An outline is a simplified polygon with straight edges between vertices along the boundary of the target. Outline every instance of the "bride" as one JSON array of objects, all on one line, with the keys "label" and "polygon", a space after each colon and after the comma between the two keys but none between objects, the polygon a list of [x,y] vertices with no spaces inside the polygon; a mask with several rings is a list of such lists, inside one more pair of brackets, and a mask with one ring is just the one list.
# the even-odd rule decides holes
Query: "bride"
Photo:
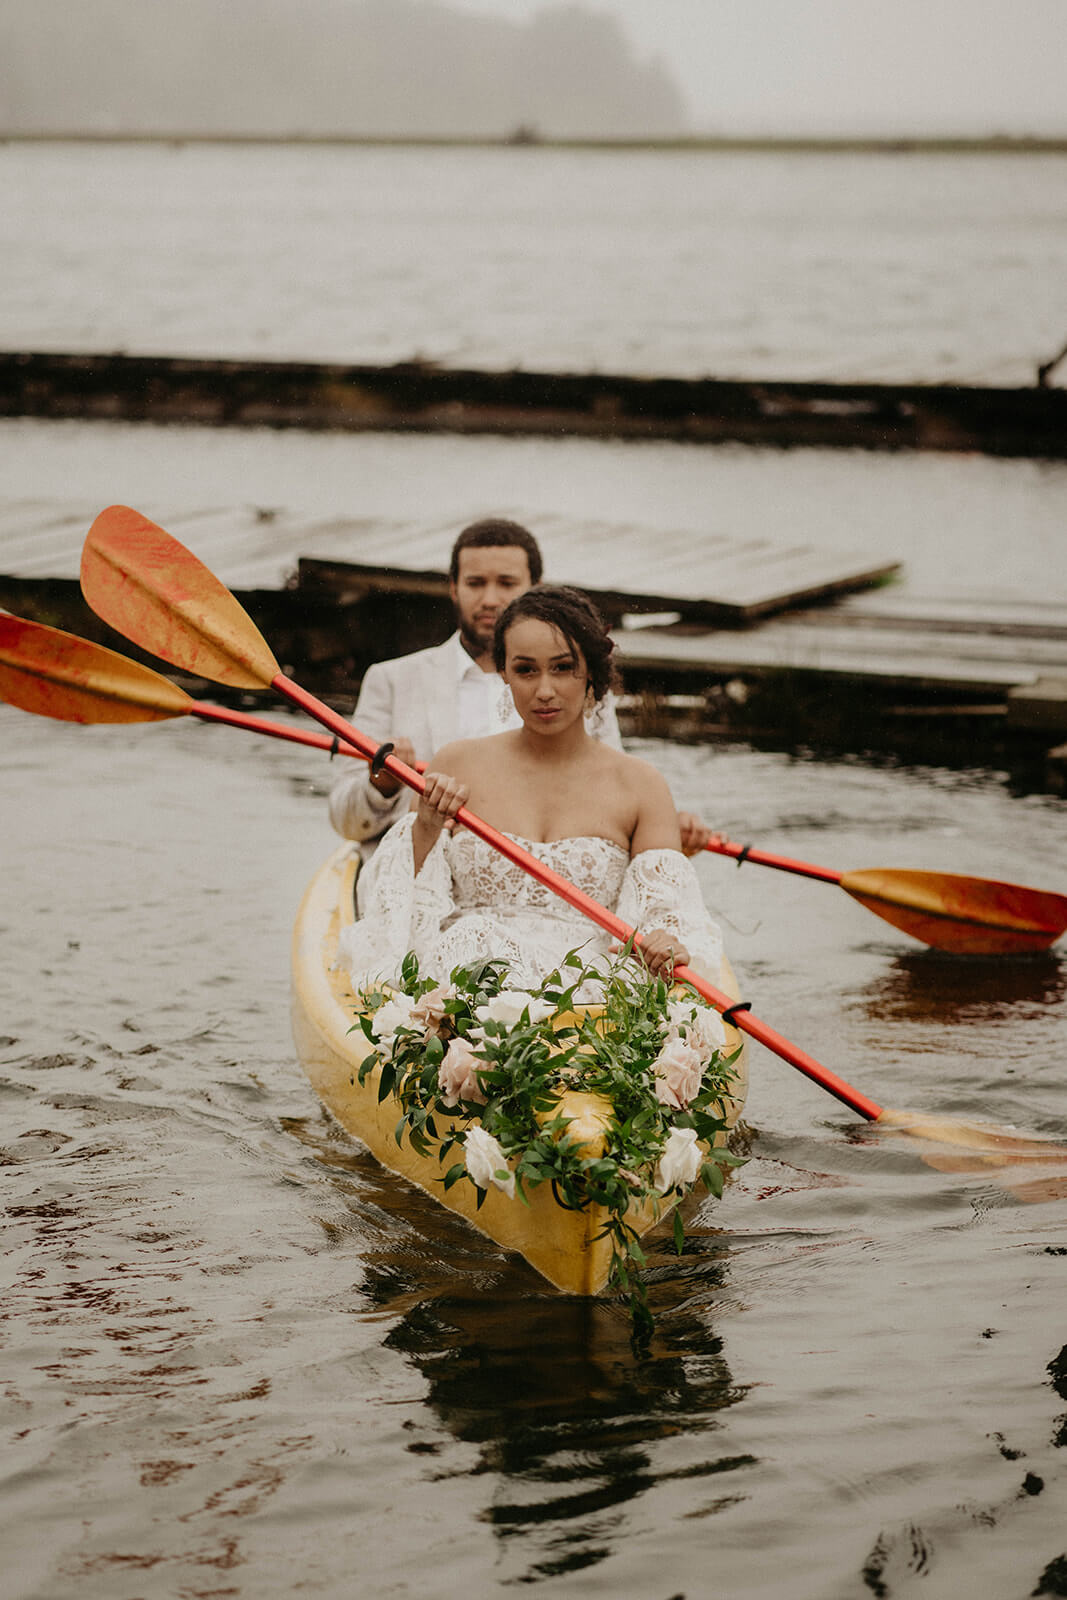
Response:
[{"label": "bride", "polygon": [[706,912],[692,865],[682,853],[677,814],[667,784],[653,766],[593,739],[585,724],[612,685],[612,645],[597,611],[585,597],[572,589],[539,587],[518,596],[497,621],[493,655],[523,724],[516,730],[446,745],[433,759],[419,804],[390,830],[360,881],[360,919],[343,934],[339,960],[358,986],[395,976],[407,951],[414,950],[422,974],[445,982],[454,967],[494,956],[509,962],[509,986],[535,989],[572,948],[588,963],[613,949],[610,937],[527,873],[452,820],[463,804],[641,932],[640,956],[652,973],[667,973],[672,964],[692,965],[717,978],[722,952],[720,933]]}]

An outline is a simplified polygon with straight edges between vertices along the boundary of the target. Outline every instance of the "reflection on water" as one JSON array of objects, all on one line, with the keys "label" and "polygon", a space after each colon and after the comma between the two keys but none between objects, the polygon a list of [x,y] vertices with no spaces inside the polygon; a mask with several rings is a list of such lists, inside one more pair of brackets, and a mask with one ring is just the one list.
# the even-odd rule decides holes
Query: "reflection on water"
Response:
[{"label": "reflection on water", "polygon": [[[1056,951],[1025,957],[955,957],[925,949],[896,955],[849,1000],[880,1028],[894,1027],[899,1048],[935,1076],[923,1093],[912,1134],[892,1127],[854,1131],[853,1141],[914,1139],[918,1159],[943,1174],[986,1174],[998,1194],[1030,1205],[1047,1204],[1067,1199],[1067,1154],[1062,1117],[1028,1093],[1031,1086],[1060,1086],[1065,1042],[1049,1025],[1049,1018],[1061,1014],[1067,992],[1067,966]],[[947,1030],[960,1030],[970,1043],[967,1054],[951,1062],[938,1061],[938,1045]]]},{"label": "reflection on water", "polygon": [[957,957],[936,951],[915,949],[898,953],[867,985],[862,998],[871,1017],[911,1024],[922,1022],[949,1025],[1002,1021],[1017,1024],[1029,1017],[1046,1018],[1050,1007],[1062,1006],[1067,996],[1067,963],[1055,950],[1022,957]]},{"label": "reflection on water", "polygon": [[[463,1300],[450,1296],[413,1309],[389,1336],[388,1344],[405,1352],[429,1381],[428,1402],[454,1437],[479,1446],[475,1472],[491,1472],[501,1478],[487,1516],[502,1538],[548,1525],[550,1550],[566,1549],[566,1559],[554,1559],[552,1571],[570,1570],[604,1556],[619,1517],[649,1490],[677,1476],[692,1479],[725,1476],[715,1495],[729,1494],[729,1473],[752,1463],[707,1440],[707,1458],[670,1473],[656,1463],[649,1446],[679,1433],[712,1432],[718,1412],[741,1397],[732,1384],[718,1342],[694,1320],[674,1332],[682,1349],[658,1349],[638,1364],[631,1354],[626,1330],[618,1314],[596,1304],[540,1298]],[[532,1570],[547,1571],[542,1560]]]},{"label": "reflection on water", "polygon": [[[384,1346],[402,1353],[426,1381],[426,1401],[449,1436],[477,1450],[460,1468],[461,1477],[491,1475],[495,1487],[483,1517],[509,1548],[522,1535],[533,1547],[516,1558],[530,1580],[589,1567],[611,1555],[626,1512],[646,1493],[673,1480],[716,1480],[702,1515],[732,1503],[739,1493],[729,1475],[754,1464],[752,1456],[727,1451],[715,1437],[720,1415],[745,1395],[730,1374],[721,1343],[698,1306],[708,1304],[722,1284],[725,1246],[718,1240],[711,1251],[692,1240],[685,1262],[673,1265],[653,1245],[650,1296],[659,1324],[648,1353],[635,1359],[627,1310],[619,1301],[586,1299],[554,1293],[521,1259],[507,1257],[420,1191],[389,1176],[329,1123],[318,1119],[289,1119],[286,1129],[323,1159],[348,1195],[362,1236],[369,1217],[389,1215],[392,1225],[363,1252],[360,1294],[371,1317],[391,1319]],[[684,1434],[689,1441],[708,1435],[695,1460],[671,1470],[656,1461],[654,1446]],[[411,1453],[438,1459],[442,1446],[412,1426]],[[454,1472],[443,1464],[433,1476],[448,1479]]]}]

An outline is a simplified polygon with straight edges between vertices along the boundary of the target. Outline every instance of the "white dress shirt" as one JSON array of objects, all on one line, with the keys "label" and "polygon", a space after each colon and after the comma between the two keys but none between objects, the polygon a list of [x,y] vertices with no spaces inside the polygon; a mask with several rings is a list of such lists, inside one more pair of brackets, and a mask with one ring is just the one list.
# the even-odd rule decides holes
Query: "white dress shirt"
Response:
[{"label": "white dress shirt", "polygon": [[518,727],[521,721],[512,704],[505,712],[502,708],[509,698],[504,682],[496,671],[486,672],[474,661],[465,649],[457,632],[447,643],[454,660],[457,703],[457,736],[462,739],[482,737]]}]

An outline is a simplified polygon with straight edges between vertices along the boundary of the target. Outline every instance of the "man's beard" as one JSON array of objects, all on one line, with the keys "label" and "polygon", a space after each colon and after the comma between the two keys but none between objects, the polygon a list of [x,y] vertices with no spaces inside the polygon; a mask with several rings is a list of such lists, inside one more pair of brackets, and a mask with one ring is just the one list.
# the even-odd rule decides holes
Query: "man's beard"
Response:
[{"label": "man's beard", "polygon": [[476,659],[485,655],[492,647],[492,632],[488,637],[484,637],[475,632],[472,627],[463,620],[459,620],[459,630],[461,642],[469,655]]}]

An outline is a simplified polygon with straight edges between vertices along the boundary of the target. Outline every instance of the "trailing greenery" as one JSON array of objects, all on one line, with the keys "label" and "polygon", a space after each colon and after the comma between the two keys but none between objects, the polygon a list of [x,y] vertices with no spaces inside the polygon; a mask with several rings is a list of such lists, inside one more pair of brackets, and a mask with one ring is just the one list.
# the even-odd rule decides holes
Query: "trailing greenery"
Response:
[{"label": "trailing greenery", "polygon": [[[725,1170],[739,1162],[728,1150],[711,1148],[726,1126],[723,1103],[731,1089],[734,1057],[716,1046],[722,1035],[717,1016],[696,993],[652,977],[625,955],[609,966],[587,967],[573,951],[537,990],[508,989],[506,963],[493,959],[453,971],[447,984],[421,974],[414,954],[406,956],[398,985],[364,990],[357,1024],[373,1047],[359,1068],[361,1084],[380,1064],[379,1101],[394,1097],[400,1108],[395,1138],[441,1160],[445,1189],[464,1181],[475,1184],[480,1207],[491,1183],[525,1204],[529,1189],[548,1182],[564,1207],[602,1206],[613,1250],[612,1283],[629,1297],[637,1343],[645,1342],[653,1324],[641,1273],[646,1258],[627,1214],[632,1206],[678,1198],[698,1180],[713,1194],[721,1195]],[[587,1154],[570,1134],[559,1096],[570,1089],[602,1095],[609,1111],[602,1155]],[[676,1208],[673,1233],[679,1253],[684,1244],[684,1223]],[[597,998],[592,1006],[577,998],[592,991]]]}]

